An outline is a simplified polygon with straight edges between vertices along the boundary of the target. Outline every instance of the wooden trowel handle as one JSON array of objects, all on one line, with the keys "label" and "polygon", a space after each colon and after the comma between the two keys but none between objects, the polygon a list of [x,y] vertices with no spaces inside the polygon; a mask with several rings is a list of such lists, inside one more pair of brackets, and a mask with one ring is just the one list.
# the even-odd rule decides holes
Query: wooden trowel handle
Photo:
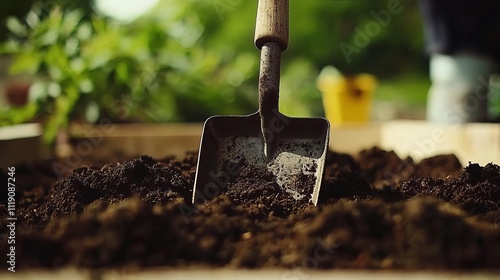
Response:
[{"label": "wooden trowel handle", "polygon": [[279,43],[282,52],[287,48],[288,44],[289,30],[289,0],[259,0],[255,33],[255,44],[258,49],[262,49],[263,45],[267,43]]}]

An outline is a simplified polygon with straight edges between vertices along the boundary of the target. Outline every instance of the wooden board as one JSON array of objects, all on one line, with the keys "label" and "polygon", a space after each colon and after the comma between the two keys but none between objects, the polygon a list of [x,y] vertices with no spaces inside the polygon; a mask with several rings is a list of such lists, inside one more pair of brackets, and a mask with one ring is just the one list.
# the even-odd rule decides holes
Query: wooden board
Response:
[{"label": "wooden board", "polygon": [[42,127],[38,124],[22,124],[18,125],[5,127],[0,127],[0,168],[6,168],[10,166],[24,162],[34,161],[41,158],[43,153],[42,144]]},{"label": "wooden board", "polygon": [[199,147],[202,130],[202,124],[197,123],[193,124],[145,124],[113,125],[106,127],[83,125],[70,127],[70,134],[75,140],[72,146],[72,153],[79,153],[78,145],[90,147],[91,152],[80,156],[87,156],[98,159],[103,159],[116,158],[117,155],[135,156],[142,155],[149,155],[156,158],[160,158],[171,155],[178,156],[182,156],[188,151],[197,151]]},{"label": "wooden board", "polygon": [[431,124],[421,121],[391,121],[384,124],[382,127],[380,143],[382,148],[395,151],[400,156],[411,156],[417,160],[439,154],[453,153],[459,158],[464,166],[470,161],[484,165],[490,162],[500,163],[500,124],[485,124],[475,123],[448,125]]},{"label": "wooden board", "polygon": [[[360,150],[376,146],[389,150],[393,150],[402,157],[411,156],[417,161],[423,158],[438,154],[455,153],[465,166],[469,161],[484,165],[490,162],[500,163],[500,124],[487,124],[473,123],[457,125],[445,125],[431,124],[424,121],[418,121],[396,120],[382,123],[372,123],[335,127],[331,127],[330,148],[336,151],[357,154]],[[202,123],[192,124],[143,124],[96,126],[84,125],[72,126],[69,131],[73,139],[72,145],[63,153],[84,158],[105,160],[109,158],[114,158],[118,155],[132,157],[144,154],[159,158],[171,155],[182,157],[186,151],[198,151],[202,129]],[[41,136],[42,130],[41,126],[37,124],[27,124],[10,127],[0,128],[0,168],[26,161],[31,161],[47,157],[47,152],[43,149]]]},{"label": "wooden board", "polygon": [[409,280],[473,280],[477,279],[490,280],[495,280],[500,279],[500,273],[490,272],[458,272],[428,271],[413,272],[393,271],[337,270],[325,271],[327,270],[307,270],[300,268],[284,270],[246,270],[224,269],[198,270],[200,269],[185,269],[181,270],[167,269],[161,270],[155,269],[139,272],[132,272],[113,270],[99,271],[62,269],[54,271],[38,270],[12,273],[0,272],[0,279],[5,280],[116,280],[143,280],[166,279],[178,280],[195,279],[206,280],[210,279],[219,280],[230,280],[237,279],[246,280],[261,279],[284,280],[327,280],[334,279],[365,280],[398,280],[402,279]]},{"label": "wooden board", "polygon": [[[471,161],[484,165],[490,162],[500,163],[500,125],[475,123],[458,125],[445,125],[431,124],[424,121],[416,121],[399,120],[380,123],[372,123],[334,127],[332,125],[330,137],[330,148],[336,151],[355,154],[361,150],[375,146],[388,150],[393,150],[402,157],[411,156],[417,161],[434,155],[452,153],[456,154],[464,165]],[[134,156],[144,154],[159,158],[171,155],[182,156],[185,151],[198,151],[202,128],[202,124],[157,124],[155,125],[115,125],[111,131],[102,131],[92,138],[92,156],[105,159],[109,156],[119,154]],[[80,141],[89,141],[85,136],[96,132],[96,126],[79,126],[72,128],[71,133]]]}]

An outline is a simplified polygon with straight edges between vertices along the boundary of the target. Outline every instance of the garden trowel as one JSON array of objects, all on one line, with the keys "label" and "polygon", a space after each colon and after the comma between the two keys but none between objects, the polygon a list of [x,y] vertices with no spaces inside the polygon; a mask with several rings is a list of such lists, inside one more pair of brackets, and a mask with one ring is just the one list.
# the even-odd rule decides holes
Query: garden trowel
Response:
[{"label": "garden trowel", "polygon": [[329,122],[324,118],[299,118],[284,116],[278,109],[281,52],[287,48],[288,38],[289,0],[259,0],[255,34],[255,45],[261,52],[259,83],[259,111],[251,115],[235,116],[211,116],[204,124],[199,153],[193,195],[193,203],[201,202],[212,198],[224,191],[228,184],[239,176],[242,165],[249,165],[264,169],[273,174],[274,179],[281,189],[297,200],[317,205],[329,139]]}]

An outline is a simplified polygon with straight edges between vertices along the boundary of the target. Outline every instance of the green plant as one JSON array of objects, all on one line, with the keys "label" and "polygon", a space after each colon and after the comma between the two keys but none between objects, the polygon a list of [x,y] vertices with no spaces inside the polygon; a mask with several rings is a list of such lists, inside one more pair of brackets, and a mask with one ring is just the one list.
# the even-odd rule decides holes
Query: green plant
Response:
[{"label": "green plant", "polygon": [[44,114],[50,115],[47,122],[46,139],[54,139],[58,128],[67,124],[66,116],[70,114],[71,110],[78,100],[80,89],[87,91],[88,77],[81,75],[75,65],[75,53],[78,48],[79,40],[87,40],[91,33],[90,26],[80,22],[81,16],[76,10],[63,15],[60,9],[55,8],[43,21],[41,18],[42,10],[31,10],[27,16],[25,25],[15,18],[9,18],[7,24],[14,37],[3,46],[3,51],[15,55],[15,60],[10,70],[11,74],[27,73],[36,76],[30,91],[30,102],[23,108],[4,108],[2,124],[23,122]]},{"label": "green plant", "polygon": [[[42,10],[33,10],[26,16],[26,25],[14,18],[9,18],[8,25],[14,37],[3,46],[3,51],[15,55],[15,61],[11,68],[11,74],[27,73],[34,76],[34,81],[30,89],[28,104],[22,108],[2,108],[1,125],[23,122],[42,117],[45,123],[45,139],[50,142],[54,139],[60,129],[68,125],[70,121],[83,121],[92,123],[106,117],[114,121],[199,121],[214,113],[233,114],[252,107],[246,95],[237,93],[245,90],[236,88],[256,70],[257,61],[243,54],[229,63],[223,61],[222,54],[210,51],[195,45],[204,30],[196,15],[185,12],[186,7],[179,6],[176,12],[171,10],[168,18],[151,16],[140,19],[131,24],[121,24],[105,18],[96,16],[85,16],[77,9],[63,10],[58,7],[53,8],[47,17],[42,17]],[[221,109],[221,104],[231,105]]]},{"label": "green plant", "polygon": [[[0,126],[39,119],[45,123],[45,138],[49,141],[53,140],[58,131],[73,121],[95,122],[106,117],[115,122],[130,121],[202,121],[214,114],[246,114],[257,110],[257,88],[259,52],[252,44],[257,1],[223,0],[219,1],[197,0],[164,0],[148,14],[130,23],[119,23],[91,12],[89,1],[54,0],[38,2],[24,20],[8,19],[11,39],[2,46],[2,51],[15,57],[12,73],[30,73],[34,78],[29,103],[23,108],[0,108]],[[341,42],[354,43],[356,34],[353,30],[374,20],[373,13],[385,8],[389,0],[380,2],[352,1],[291,1],[290,46],[283,56],[280,105],[283,112],[292,115],[320,115],[322,110],[320,93],[315,86],[316,75],[326,65],[333,65],[346,73],[370,72],[381,78],[393,80],[400,72],[423,72],[420,20],[416,2],[401,2],[405,9],[399,14],[393,16],[389,24],[372,37],[369,44],[348,63],[339,47]],[[402,90],[398,88],[393,91],[398,93]]]}]

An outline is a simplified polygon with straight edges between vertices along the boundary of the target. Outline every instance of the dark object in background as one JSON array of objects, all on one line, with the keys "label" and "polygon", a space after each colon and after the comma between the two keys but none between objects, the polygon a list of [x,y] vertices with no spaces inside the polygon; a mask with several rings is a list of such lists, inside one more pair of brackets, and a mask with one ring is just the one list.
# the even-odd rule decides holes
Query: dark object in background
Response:
[{"label": "dark object in background", "polygon": [[30,84],[25,82],[14,81],[7,84],[7,85],[5,89],[7,100],[10,105],[18,107],[25,105],[28,101],[29,90],[31,85]]},{"label": "dark object in background", "polygon": [[426,51],[430,54],[436,53],[447,54],[453,54],[458,52],[465,51],[487,56],[494,58],[497,62],[500,61],[500,22],[498,16],[500,13],[500,1],[494,0],[475,1],[453,0],[420,0],[420,5],[424,21],[426,44]]}]

